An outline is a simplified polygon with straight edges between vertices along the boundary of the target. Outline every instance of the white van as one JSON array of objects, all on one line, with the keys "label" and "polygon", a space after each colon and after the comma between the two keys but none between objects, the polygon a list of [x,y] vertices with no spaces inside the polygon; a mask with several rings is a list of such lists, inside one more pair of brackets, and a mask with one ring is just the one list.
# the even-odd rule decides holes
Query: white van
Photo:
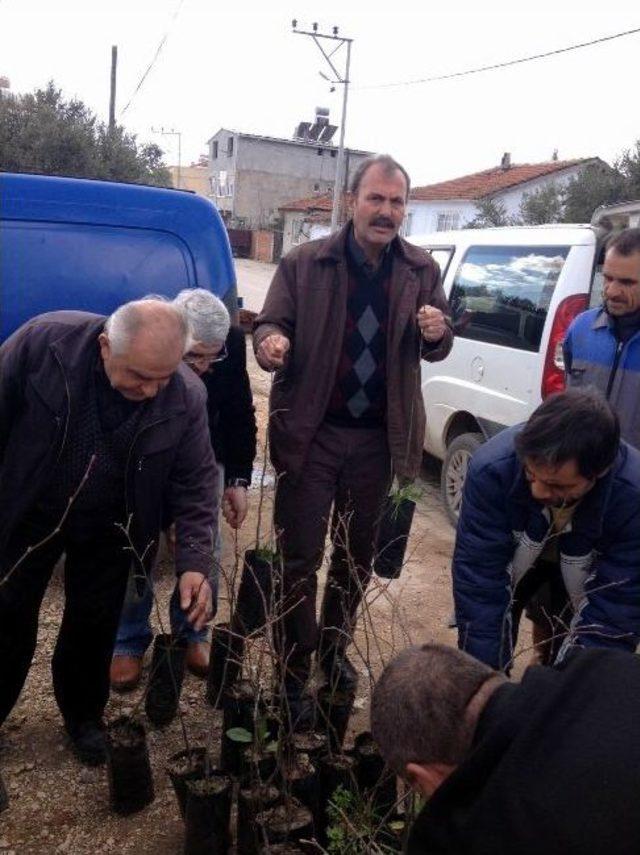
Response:
[{"label": "white van", "polygon": [[601,228],[584,225],[553,225],[545,226],[474,229],[409,236],[407,240],[429,251],[440,265],[445,291],[449,299],[456,334],[452,350],[444,362],[422,363],[422,389],[427,419],[425,450],[443,461],[441,484],[444,503],[452,523],[457,519],[467,467],[473,451],[485,440],[506,427],[525,420],[547,395],[564,387],[562,344],[567,328],[575,316],[601,299],[597,272],[605,231]]}]

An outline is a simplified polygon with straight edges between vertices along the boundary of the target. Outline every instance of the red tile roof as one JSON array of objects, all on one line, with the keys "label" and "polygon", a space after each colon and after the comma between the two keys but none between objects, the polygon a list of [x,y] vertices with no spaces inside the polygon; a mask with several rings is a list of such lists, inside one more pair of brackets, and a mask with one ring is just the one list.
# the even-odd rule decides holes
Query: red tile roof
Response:
[{"label": "red tile roof", "polygon": [[585,158],[573,160],[556,161],[534,164],[515,164],[505,169],[500,166],[451,180],[411,189],[410,200],[422,201],[460,199],[480,199],[547,175],[551,175],[576,166],[599,162],[599,158]]},{"label": "red tile roof", "polygon": [[333,204],[333,194],[320,194],[310,197],[294,201],[288,202],[279,207],[281,211],[299,211],[303,212],[324,211],[331,212]]}]

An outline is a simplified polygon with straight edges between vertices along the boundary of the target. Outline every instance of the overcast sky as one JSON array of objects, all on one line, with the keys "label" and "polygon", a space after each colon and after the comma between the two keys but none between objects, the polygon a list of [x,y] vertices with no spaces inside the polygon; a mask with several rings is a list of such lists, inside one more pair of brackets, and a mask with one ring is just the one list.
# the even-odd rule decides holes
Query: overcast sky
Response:
[{"label": "overcast sky", "polygon": [[[308,27],[315,20],[325,31],[338,24],[341,33],[354,39],[345,142],[352,147],[391,153],[407,166],[414,184],[431,183],[497,165],[504,150],[511,152],[513,162],[547,161],[557,147],[561,159],[599,156],[610,162],[640,136],[638,101],[640,33],[544,60],[448,81],[383,88],[365,88],[449,73],[555,49],[640,27],[639,4],[627,0],[568,2],[564,0],[483,0],[456,0],[441,4],[422,2],[321,2],[271,0],[83,0],[0,0],[0,74],[9,77],[14,92],[27,92],[53,79],[66,95],[79,97],[105,120],[108,113],[111,44],[119,48],[117,118],[141,140],[155,140],[164,147],[168,163],[177,163],[177,139],[152,134],[153,126],[182,132],[182,162],[189,163],[206,150],[206,140],[222,126],[266,135],[290,137],[297,122],[312,119],[315,106],[329,106],[334,124],[340,120],[342,87],[332,94],[318,71],[329,71],[312,40],[291,32],[291,18]],[[122,112],[167,30],[167,41],[145,82],[126,111]]]}]

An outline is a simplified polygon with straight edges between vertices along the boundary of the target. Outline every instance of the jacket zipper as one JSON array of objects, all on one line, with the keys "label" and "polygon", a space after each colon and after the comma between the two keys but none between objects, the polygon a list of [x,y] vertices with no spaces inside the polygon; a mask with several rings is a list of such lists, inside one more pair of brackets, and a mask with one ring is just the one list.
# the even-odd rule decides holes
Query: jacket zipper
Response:
[{"label": "jacket zipper", "polygon": [[606,392],[606,399],[609,400],[620,359],[622,351],[624,348],[624,341],[618,341],[617,344],[614,359],[608,381]]},{"label": "jacket zipper", "polygon": [[[125,469],[124,495],[125,501],[125,519],[128,526],[129,516],[128,486],[129,480],[129,472],[133,450],[141,435],[146,431],[158,425],[170,420],[173,416],[165,416],[161,418],[142,426],[136,433],[129,448]],[[142,457],[139,462],[139,472],[141,469]]]},{"label": "jacket zipper", "polygon": [[[54,466],[56,466],[60,459],[66,443],[71,412],[71,402],[68,379],[67,379],[63,364],[55,349],[54,351],[54,355],[61,371],[65,386],[66,412],[64,419],[64,426],[62,435],[62,439],[60,443]],[[56,417],[56,422],[59,423],[59,417]]]}]

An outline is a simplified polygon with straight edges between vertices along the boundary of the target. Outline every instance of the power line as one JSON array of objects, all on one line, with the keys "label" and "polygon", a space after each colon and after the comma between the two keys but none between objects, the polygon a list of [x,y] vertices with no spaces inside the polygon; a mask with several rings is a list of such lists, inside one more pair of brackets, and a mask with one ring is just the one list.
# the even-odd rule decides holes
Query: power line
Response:
[{"label": "power line", "polygon": [[630,35],[640,33],[640,27],[630,30],[598,38],[594,40],[542,53],[489,65],[453,73],[406,81],[400,81],[383,84],[375,84],[353,87],[360,90],[371,89],[379,89],[428,83],[466,76],[524,63],[584,48]]},{"label": "power line", "polygon": [[134,91],[126,105],[120,112],[121,117],[129,107],[140,90],[158,58],[167,40],[174,23],[184,3],[184,0],[180,0],[171,18],[167,29],[162,37],[153,57],[149,65],[140,79]]}]

